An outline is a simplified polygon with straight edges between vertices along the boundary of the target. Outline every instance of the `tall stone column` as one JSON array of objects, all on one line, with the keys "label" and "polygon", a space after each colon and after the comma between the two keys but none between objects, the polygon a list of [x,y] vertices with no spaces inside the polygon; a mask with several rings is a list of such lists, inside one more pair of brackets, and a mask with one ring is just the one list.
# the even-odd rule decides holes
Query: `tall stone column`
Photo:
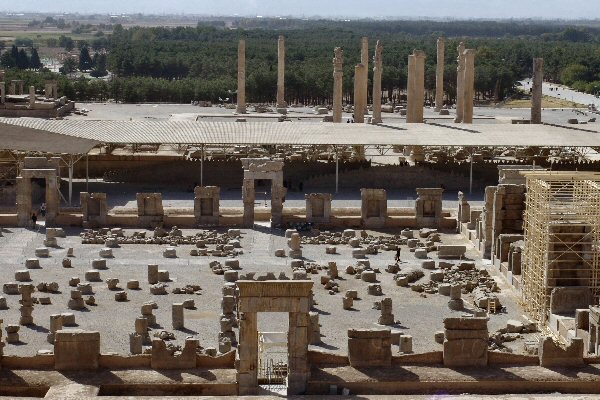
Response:
[{"label": "tall stone column", "polygon": [[544,62],[543,58],[533,58],[533,67],[532,90],[531,98],[532,102],[531,109],[531,124],[542,124],[542,94],[543,72],[543,68]]},{"label": "tall stone column", "polygon": [[246,113],[246,98],[245,94],[246,78],[246,70],[245,47],[245,40],[240,40],[238,46],[238,73],[237,80],[238,78],[237,91],[237,105],[236,112],[242,114]]},{"label": "tall stone column", "polygon": [[444,75],[445,53],[445,39],[440,37],[437,41],[437,53],[436,76],[436,83],[435,106],[435,111],[438,112],[442,109],[443,105],[444,89]]},{"label": "tall stone column", "polygon": [[359,64],[355,66],[354,87],[354,119],[355,123],[364,123],[365,107],[366,109],[365,94],[366,90],[365,81],[366,73],[365,75],[366,67],[364,64]]},{"label": "tall stone column", "polygon": [[242,197],[244,208],[243,219],[243,223],[244,227],[249,228],[253,226],[254,222],[255,188],[253,179],[244,179],[243,182],[242,193]]},{"label": "tall stone column", "polygon": [[309,314],[302,312],[289,312],[289,319],[288,342],[288,395],[297,395],[305,392],[310,372],[310,369],[307,357],[309,341]]},{"label": "tall stone column", "polygon": [[334,77],[333,98],[333,123],[342,123],[342,113],[343,109],[342,105],[343,93],[343,51],[340,47],[336,47],[334,51],[333,66],[334,66],[333,79]]},{"label": "tall stone column", "polygon": [[379,41],[377,41],[375,52],[374,60],[373,75],[373,119],[372,121],[374,124],[382,122],[381,113],[381,101],[382,89],[381,85],[382,75],[382,57],[383,47]]},{"label": "tall stone column", "polygon": [[58,187],[58,183],[56,175],[51,175],[46,178],[46,204],[47,208],[46,213],[46,226],[52,226],[55,222],[57,215],[58,217],[60,206],[60,201]]},{"label": "tall stone column", "polygon": [[463,121],[464,105],[464,70],[465,66],[464,62],[464,55],[465,45],[461,41],[457,49],[458,54],[457,61],[457,74],[456,97],[456,113],[455,122],[459,123]]},{"label": "tall stone column", "polygon": [[284,36],[279,36],[278,43],[278,69],[277,92],[277,102],[276,107],[284,109],[288,107],[285,101],[285,45],[285,41]]},{"label": "tall stone column", "polygon": [[361,64],[365,67],[363,72],[362,83],[363,87],[361,93],[362,97],[362,101],[364,105],[365,110],[364,110],[363,114],[367,112],[368,98],[368,74],[369,58],[369,54],[368,37],[362,37],[361,42]]},{"label": "tall stone column", "polygon": [[472,124],[473,120],[473,106],[475,90],[474,89],[474,73],[475,49],[468,49],[464,51],[465,64],[464,79],[463,83],[464,87],[464,96],[463,123]]},{"label": "tall stone column", "polygon": [[426,57],[424,52],[420,50],[414,50],[413,54],[408,56],[408,77],[407,112],[406,123],[423,123],[424,91],[424,66]]},{"label": "tall stone column", "polygon": [[5,103],[6,91],[5,93],[6,89],[5,82],[3,81],[1,82],[0,83],[0,104],[4,104]]},{"label": "tall stone column", "polygon": [[253,312],[244,312],[240,314],[239,327],[239,336],[240,338],[238,347],[239,363],[237,375],[237,379],[239,387],[239,395],[253,395],[257,394],[258,388],[258,338],[257,313]]},{"label": "tall stone column", "polygon": [[30,86],[29,89],[29,107],[32,108],[34,107],[36,98],[35,91],[35,86]]},{"label": "tall stone column", "polygon": [[31,180],[28,176],[27,178],[21,177],[16,177],[16,200],[17,214],[18,226],[23,227],[28,226],[30,219],[32,211],[32,189]]}]

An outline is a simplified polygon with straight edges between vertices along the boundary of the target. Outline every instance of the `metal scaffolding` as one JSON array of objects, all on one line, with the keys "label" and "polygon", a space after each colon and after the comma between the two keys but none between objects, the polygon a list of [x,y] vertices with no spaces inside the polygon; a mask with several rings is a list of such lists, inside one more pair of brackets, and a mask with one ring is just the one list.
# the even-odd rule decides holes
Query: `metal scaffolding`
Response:
[{"label": "metal scaffolding", "polygon": [[522,295],[525,310],[540,323],[545,323],[549,317],[550,297],[553,288],[561,286],[588,286],[593,293],[595,305],[600,299],[600,174],[583,172],[566,172],[533,171],[524,173],[527,179],[527,191],[526,208],[524,221],[525,245],[522,270]]}]

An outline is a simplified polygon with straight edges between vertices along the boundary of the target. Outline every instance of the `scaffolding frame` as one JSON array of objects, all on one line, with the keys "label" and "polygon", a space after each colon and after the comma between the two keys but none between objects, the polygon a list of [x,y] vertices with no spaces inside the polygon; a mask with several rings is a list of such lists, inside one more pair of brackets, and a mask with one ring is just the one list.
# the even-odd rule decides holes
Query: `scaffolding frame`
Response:
[{"label": "scaffolding frame", "polygon": [[576,286],[589,286],[596,305],[600,299],[600,173],[576,172],[528,171],[523,173],[527,181],[527,193],[524,223],[525,246],[523,254],[522,279],[522,299],[525,310],[538,322],[544,324],[549,319],[550,297],[553,288],[559,286]]}]

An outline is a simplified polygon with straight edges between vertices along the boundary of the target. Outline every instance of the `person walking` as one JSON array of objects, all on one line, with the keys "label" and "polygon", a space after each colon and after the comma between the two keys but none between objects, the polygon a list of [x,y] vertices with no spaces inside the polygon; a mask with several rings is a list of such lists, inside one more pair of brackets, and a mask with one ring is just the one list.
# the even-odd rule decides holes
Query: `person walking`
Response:
[{"label": "person walking", "polygon": [[40,209],[40,213],[43,218],[45,218],[46,214],[46,204],[45,202],[41,204]]},{"label": "person walking", "polygon": [[397,247],[397,250],[395,256],[395,261],[396,263],[400,262],[400,258],[401,248],[399,247]]},{"label": "person walking", "polygon": [[32,225],[33,223],[33,228],[35,229],[37,225],[37,217],[36,213],[32,213],[31,217]]}]

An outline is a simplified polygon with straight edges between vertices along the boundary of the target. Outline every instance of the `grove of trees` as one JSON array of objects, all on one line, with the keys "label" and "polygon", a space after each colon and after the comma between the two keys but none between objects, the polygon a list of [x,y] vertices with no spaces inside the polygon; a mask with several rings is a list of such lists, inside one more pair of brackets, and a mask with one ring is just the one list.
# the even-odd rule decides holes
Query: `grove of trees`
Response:
[{"label": "grove of trees", "polygon": [[[344,48],[344,99],[352,101],[354,66],[360,62],[360,37],[368,36],[371,55],[378,39],[384,45],[382,89],[388,101],[398,101],[407,81],[407,57],[416,48],[427,53],[425,85],[431,93],[435,87],[436,39],[440,36],[446,37],[445,86],[449,102],[455,98],[457,45],[462,41],[470,48],[476,49],[476,93],[479,100],[500,101],[513,94],[516,81],[532,75],[532,58],[543,57],[545,61],[545,79],[566,84],[591,93],[600,92],[600,28],[555,22],[513,21],[502,22],[488,21],[315,21],[266,19],[239,19],[235,25],[237,29],[218,28],[214,23],[200,24],[196,27],[137,27],[126,29],[116,24],[111,35],[98,35],[95,44],[78,43],[63,35],[56,44],[67,49],[80,48],[78,69],[91,71],[92,76],[101,76],[107,69],[114,74],[111,81],[99,83],[93,80],[61,81],[61,90],[66,90],[77,100],[101,100],[107,98],[128,102],[189,102],[193,100],[210,100],[215,102],[237,86],[237,47],[239,39],[246,39],[247,97],[248,102],[273,102],[276,94],[277,56],[277,36],[286,36],[286,99],[288,103],[322,104],[331,102],[333,82],[332,69],[333,49],[338,46]],[[89,48],[98,52],[91,58]],[[372,80],[372,64],[368,77]]]}]

